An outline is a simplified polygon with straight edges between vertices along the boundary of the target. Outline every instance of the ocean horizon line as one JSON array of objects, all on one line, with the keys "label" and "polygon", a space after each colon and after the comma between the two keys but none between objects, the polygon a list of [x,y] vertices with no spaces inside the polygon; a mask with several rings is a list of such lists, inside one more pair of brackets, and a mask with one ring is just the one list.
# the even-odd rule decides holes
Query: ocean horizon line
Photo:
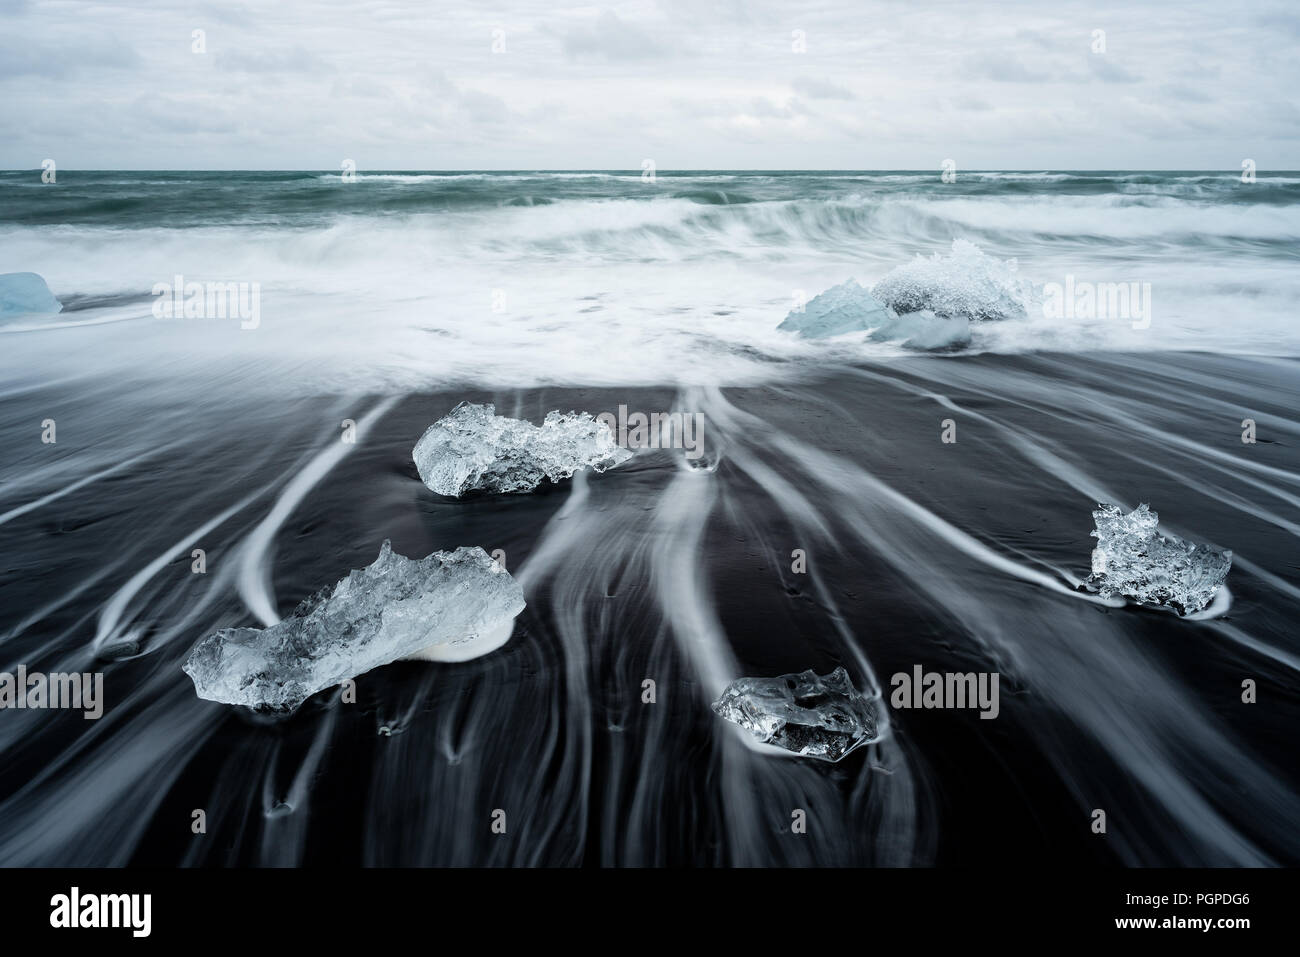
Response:
[{"label": "ocean horizon line", "polygon": [[[577,167],[559,168],[521,167],[513,168],[499,167],[426,168],[375,167],[356,170],[362,175],[369,173],[415,175],[461,174],[467,173],[534,174],[563,173],[599,173],[641,175],[639,167]],[[695,167],[668,168],[658,167],[655,174],[662,176],[704,173],[732,173],[853,174],[942,173],[942,168],[761,168]],[[1240,175],[1240,170],[1231,167],[1182,169],[1134,167],[1090,168],[1024,167],[1020,168],[985,167],[960,170],[961,174],[995,173],[1029,173],[1098,174],[1113,173],[1136,174],[1225,174]],[[102,173],[309,173],[332,174],[340,171],[332,167],[228,167],[218,168],[196,167],[102,167],[90,168],[59,166],[59,172]],[[41,166],[1,168],[0,173],[41,173]],[[1275,174],[1300,174],[1300,169],[1279,169],[1260,171]]]}]

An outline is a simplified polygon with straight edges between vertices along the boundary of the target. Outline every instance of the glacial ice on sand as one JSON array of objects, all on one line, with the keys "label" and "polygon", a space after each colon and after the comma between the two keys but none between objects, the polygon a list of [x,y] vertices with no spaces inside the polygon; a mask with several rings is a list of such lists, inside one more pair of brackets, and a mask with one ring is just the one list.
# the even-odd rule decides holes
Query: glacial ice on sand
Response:
[{"label": "glacial ice on sand", "polygon": [[459,661],[459,655],[428,655],[431,646],[454,649],[490,633],[500,633],[525,606],[521,586],[479,547],[464,547],[415,560],[395,554],[386,539],[375,562],[304,600],[289,617],[265,629],[247,627],[223,629],[199,641],[183,666],[202,699],[266,710],[293,710],[315,693],[400,658],[415,656]]},{"label": "glacial ice on sand", "polygon": [[549,412],[540,428],[526,421],[496,415],[494,406],[463,402],[427,430],[414,447],[413,455],[421,480],[434,492],[456,498],[472,490],[512,493],[527,492],[536,488],[545,478],[557,483],[587,466],[600,473],[631,458],[632,452],[618,445],[611,429],[588,414]]},{"label": "glacial ice on sand", "polygon": [[823,292],[808,302],[801,311],[791,311],[777,328],[810,339],[828,338],[855,332],[865,332],[872,341],[899,341],[904,347],[926,351],[966,346],[970,340],[969,322],[963,317],[943,318],[928,310],[921,310],[900,315],[886,306],[854,280],[850,279]]},{"label": "glacial ice on sand", "polygon": [[895,315],[852,278],[824,291],[806,303],[801,311],[791,311],[777,328],[781,331],[793,332],[803,338],[827,338],[851,332],[865,331],[895,319]]},{"label": "glacial ice on sand", "polygon": [[976,245],[966,240],[957,239],[952,242],[951,255],[946,257],[936,254],[929,258],[917,256],[912,262],[896,267],[874,286],[872,292],[876,299],[901,314],[929,310],[940,318],[982,321],[1027,318],[1027,305],[1032,289],[1031,284],[1019,277],[1015,260],[1000,261],[983,253]]},{"label": "glacial ice on sand", "polygon": [[44,279],[38,274],[30,272],[0,274],[0,317],[4,317],[36,313],[58,313],[62,311],[62,305],[49,289]]},{"label": "glacial ice on sand", "polygon": [[970,344],[971,336],[969,321],[964,318],[942,318],[927,310],[893,316],[894,318],[871,332],[870,338],[879,341],[900,341],[905,348],[930,351],[963,347]]},{"label": "glacial ice on sand", "polygon": [[1127,515],[1116,505],[1102,504],[1092,512],[1096,528],[1091,534],[1099,540],[1092,554],[1092,575],[1082,586],[1107,598],[1125,598],[1142,604],[1171,607],[1181,615],[1199,612],[1211,602],[1231,567],[1232,552],[1217,550],[1203,544],[1189,543],[1157,532],[1158,514],[1143,503]]},{"label": "glacial ice on sand", "polygon": [[819,676],[812,670],[770,678],[740,678],[730,684],[712,706],[716,714],[740,726],[761,742],[779,746],[802,756],[836,762],[858,747],[879,739],[875,701],[855,690],[844,667],[838,667],[827,676]]}]

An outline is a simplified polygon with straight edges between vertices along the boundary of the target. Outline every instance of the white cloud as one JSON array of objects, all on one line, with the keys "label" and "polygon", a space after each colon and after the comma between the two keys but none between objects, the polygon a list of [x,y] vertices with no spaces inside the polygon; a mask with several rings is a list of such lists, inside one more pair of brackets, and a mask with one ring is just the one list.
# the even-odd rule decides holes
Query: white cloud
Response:
[{"label": "white cloud", "polygon": [[[1300,70],[1293,48],[1300,21],[1289,0],[1266,0],[1227,22],[1221,7],[1206,0],[1132,5],[1010,0],[995,7],[948,0],[882,0],[867,12],[853,0],[814,0],[797,6],[776,0],[638,0],[611,6],[559,7],[545,0],[507,0],[492,8],[462,0],[429,4],[419,0],[280,0],[276,4],[192,4],[172,0],[121,0],[117,3],[30,0],[0,3],[0,166],[29,169],[53,155],[63,168],[335,168],[345,156],[368,168],[637,168],[648,155],[667,168],[933,168],[950,156],[963,168],[1234,168],[1248,155],[1275,169],[1300,167],[1300,139],[1293,93]],[[207,53],[190,52],[194,29],[206,30]],[[1106,30],[1106,53],[1090,50],[1095,29]],[[791,48],[796,29],[806,37],[806,53]],[[494,31],[503,31],[504,52],[493,53]]]}]

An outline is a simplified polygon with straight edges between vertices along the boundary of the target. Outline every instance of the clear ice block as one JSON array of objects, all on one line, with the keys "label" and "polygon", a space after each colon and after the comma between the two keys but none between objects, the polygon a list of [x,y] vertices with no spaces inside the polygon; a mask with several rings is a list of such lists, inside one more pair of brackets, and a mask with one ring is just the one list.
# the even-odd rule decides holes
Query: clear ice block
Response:
[{"label": "clear ice block", "polygon": [[494,406],[463,402],[425,432],[412,452],[421,480],[434,492],[456,498],[472,490],[512,493],[530,492],[546,479],[556,483],[587,467],[601,473],[631,457],[632,452],[618,445],[610,428],[586,413],[549,412],[540,428],[525,421],[495,415]]},{"label": "clear ice block", "polygon": [[1027,305],[1032,291],[1031,284],[1019,277],[1015,260],[1001,261],[984,253],[972,242],[954,239],[950,256],[916,257],[912,262],[896,267],[873,287],[872,292],[875,298],[900,314],[927,310],[944,319],[964,319],[972,322],[1027,318]]},{"label": "clear ice block", "polygon": [[863,331],[889,323],[898,317],[854,280],[850,279],[824,291],[806,303],[801,311],[791,311],[777,328],[781,331],[792,332],[804,338],[817,339],[832,337],[852,332]]},{"label": "clear ice block", "polygon": [[778,746],[802,756],[835,762],[860,746],[879,739],[876,700],[863,695],[854,688],[844,667],[838,667],[824,678],[811,670],[772,678],[740,678],[730,684],[712,706],[716,714],[740,726],[761,742]]},{"label": "clear ice block", "polygon": [[385,664],[441,646],[458,646],[505,627],[526,606],[521,587],[479,547],[464,547],[415,560],[395,554],[386,540],[375,562],[303,601],[289,617],[265,629],[246,627],[223,629],[199,641],[183,665],[200,698],[265,710],[293,710],[313,694]]},{"label": "clear ice block", "polygon": [[1158,514],[1143,503],[1127,515],[1116,505],[1102,504],[1092,512],[1096,528],[1091,534],[1099,540],[1092,554],[1092,575],[1083,584],[1085,588],[1107,598],[1125,598],[1141,604],[1171,607],[1181,615],[1198,612],[1211,602],[1231,567],[1232,552],[1216,550],[1206,545],[1186,542],[1157,532]]}]

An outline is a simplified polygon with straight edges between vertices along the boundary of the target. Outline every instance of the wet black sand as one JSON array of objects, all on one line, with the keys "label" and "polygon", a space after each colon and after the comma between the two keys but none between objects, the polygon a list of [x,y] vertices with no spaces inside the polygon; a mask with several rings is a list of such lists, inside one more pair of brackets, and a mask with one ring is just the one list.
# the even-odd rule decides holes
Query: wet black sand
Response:
[{"label": "wet black sand", "polygon": [[[59,712],[0,713],[0,864],[905,865],[1036,866],[1300,863],[1296,760],[1300,487],[1300,379],[1295,361],[1184,355],[924,358],[835,370],[780,386],[713,390],[561,388],[407,396],[360,430],[359,439],[275,526],[262,562],[278,612],[374,559],[384,538],[410,557],[470,543],[503,550],[530,603],[503,649],[465,664],[397,663],[359,678],[356,704],[322,692],[290,719],[270,720],[198,699],[179,666],[193,641],[223,624],[256,624],[238,588],[241,551],[295,473],[336,439],[341,418],[362,419],[378,398],[319,397],[288,403],[209,401],[141,423],[110,399],[47,387],[6,398],[3,427],[17,464],[33,461],[30,422],[57,408],[64,461],[119,443],[123,459],[174,439],[179,445],[1,524],[0,668],[106,671],[107,714],[97,723]],[[678,451],[647,452],[614,472],[526,495],[441,499],[420,484],[409,451],[424,428],[461,400],[496,401],[498,413],[540,420],[547,410],[698,409],[706,414],[705,445],[722,453],[716,472],[687,470]],[[707,708],[719,679],[845,666],[861,688],[918,665],[934,671],[999,671],[1003,701],[996,721],[969,711],[892,711],[888,740],[831,765],[753,752]],[[1077,599],[1062,575],[1086,576],[1096,486],[1129,507],[1149,501],[1169,531],[1235,551],[1230,611],[1209,622]],[[171,553],[105,627],[105,610],[137,571]],[[266,493],[198,537],[190,533],[265,485]],[[54,490],[58,484],[6,493],[0,513]],[[190,574],[190,545],[208,549],[208,574]],[[1240,442],[1245,417],[1257,419],[1259,443]],[[1258,682],[1258,704],[1241,703],[1244,678]],[[791,810],[807,811],[807,834],[791,833]],[[791,571],[792,550],[808,554],[808,574]],[[1107,834],[1089,829],[1096,808],[1107,811]],[[192,833],[193,810],[205,810],[207,833]],[[957,443],[939,440],[947,418],[956,421]],[[995,562],[1061,583],[1058,591]],[[506,834],[490,830],[497,809],[506,812]],[[655,681],[656,702],[641,702],[644,680]]]}]

